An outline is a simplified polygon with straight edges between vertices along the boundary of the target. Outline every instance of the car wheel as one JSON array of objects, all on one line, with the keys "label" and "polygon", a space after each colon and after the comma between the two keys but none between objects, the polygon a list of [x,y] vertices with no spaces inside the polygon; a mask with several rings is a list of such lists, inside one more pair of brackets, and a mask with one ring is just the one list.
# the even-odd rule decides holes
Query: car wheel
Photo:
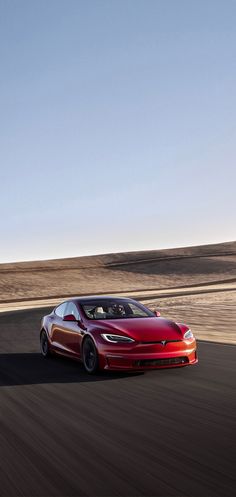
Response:
[{"label": "car wheel", "polygon": [[86,370],[89,374],[95,374],[98,370],[99,366],[98,355],[95,345],[92,339],[88,337],[89,338],[85,338],[83,345],[82,352],[83,364]]},{"label": "car wheel", "polygon": [[40,339],[40,346],[41,354],[44,356],[42,357],[48,358],[50,355],[50,349],[47,335],[45,331],[44,330],[41,332]]}]

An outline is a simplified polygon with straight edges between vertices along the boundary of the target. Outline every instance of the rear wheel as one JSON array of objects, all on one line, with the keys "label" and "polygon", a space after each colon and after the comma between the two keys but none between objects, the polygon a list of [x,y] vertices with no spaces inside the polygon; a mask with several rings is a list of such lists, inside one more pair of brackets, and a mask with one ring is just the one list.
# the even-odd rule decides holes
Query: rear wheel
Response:
[{"label": "rear wheel", "polygon": [[89,336],[87,339],[86,337],[83,344],[82,353],[83,363],[86,370],[89,374],[95,374],[98,370],[99,366],[98,355],[97,350],[93,341]]},{"label": "rear wheel", "polygon": [[50,349],[47,335],[45,331],[46,330],[42,330],[40,337],[40,345],[41,355],[42,353],[43,357],[48,358],[50,355]]}]

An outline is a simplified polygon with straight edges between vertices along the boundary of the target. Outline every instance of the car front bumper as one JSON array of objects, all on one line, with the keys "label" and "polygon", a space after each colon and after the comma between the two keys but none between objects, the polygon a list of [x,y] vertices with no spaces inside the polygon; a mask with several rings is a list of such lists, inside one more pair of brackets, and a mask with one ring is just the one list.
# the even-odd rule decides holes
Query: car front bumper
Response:
[{"label": "car front bumper", "polygon": [[198,361],[196,343],[195,339],[185,343],[188,341],[183,341],[164,347],[160,351],[160,345],[155,351],[153,347],[146,348],[146,350],[124,353],[117,353],[109,351],[109,353],[104,354],[102,362],[102,368],[106,370],[131,370],[135,371],[174,367],[179,367],[196,364]]}]

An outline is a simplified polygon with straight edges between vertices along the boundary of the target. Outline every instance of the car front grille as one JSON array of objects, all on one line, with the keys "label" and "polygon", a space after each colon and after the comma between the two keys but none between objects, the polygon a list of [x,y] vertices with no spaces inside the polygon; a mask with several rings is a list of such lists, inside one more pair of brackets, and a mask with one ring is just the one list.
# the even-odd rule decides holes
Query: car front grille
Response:
[{"label": "car front grille", "polygon": [[163,366],[174,365],[182,364],[186,364],[189,362],[187,357],[181,357],[166,358],[158,359],[150,359],[138,360],[134,361],[134,366],[143,367]]}]

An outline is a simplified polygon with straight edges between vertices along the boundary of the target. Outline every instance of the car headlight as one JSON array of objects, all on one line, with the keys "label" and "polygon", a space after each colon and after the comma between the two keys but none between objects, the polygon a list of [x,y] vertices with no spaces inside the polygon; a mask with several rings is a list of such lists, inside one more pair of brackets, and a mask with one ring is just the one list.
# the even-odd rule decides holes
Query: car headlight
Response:
[{"label": "car headlight", "polygon": [[134,340],[128,337],[124,336],[122,336],[114,334],[108,334],[104,333],[106,334],[101,334],[102,338],[107,341],[109,342],[116,343],[127,343],[134,342]]},{"label": "car headlight", "polygon": [[193,334],[191,330],[190,329],[188,330],[184,333],[184,339],[189,339],[193,338]]}]

